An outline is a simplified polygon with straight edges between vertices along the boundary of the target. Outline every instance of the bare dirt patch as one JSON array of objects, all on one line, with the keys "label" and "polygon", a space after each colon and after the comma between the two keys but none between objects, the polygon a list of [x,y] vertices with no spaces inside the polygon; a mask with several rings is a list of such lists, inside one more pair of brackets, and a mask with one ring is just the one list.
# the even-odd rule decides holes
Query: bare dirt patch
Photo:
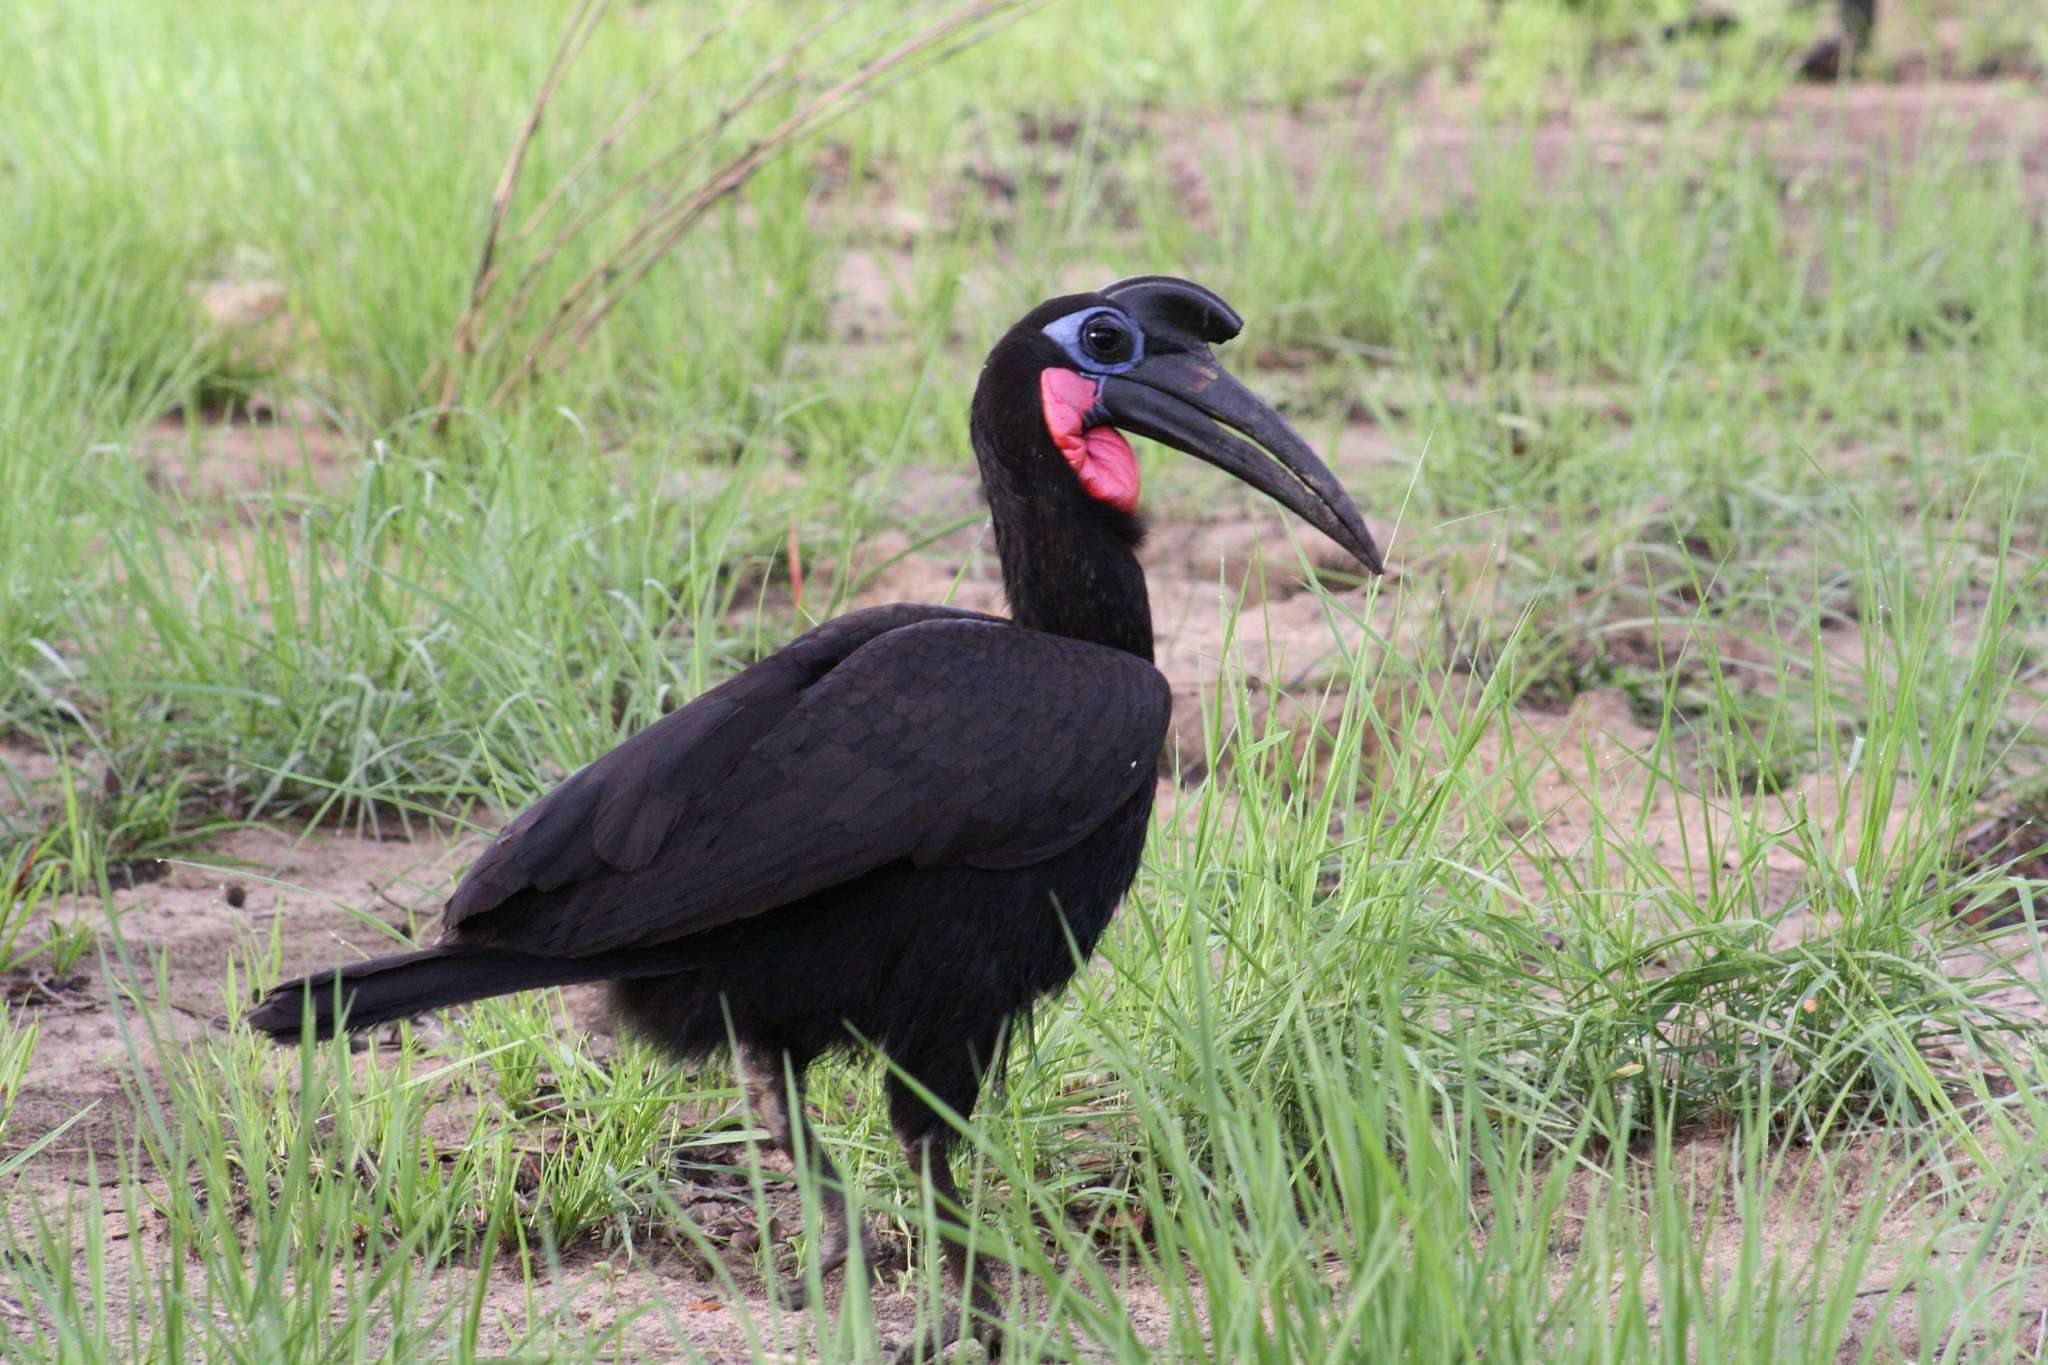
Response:
[{"label": "bare dirt patch", "polygon": [[1527,159],[1538,189],[1556,185],[1585,165],[1620,173],[1645,164],[1711,159],[1736,146],[1791,175],[1863,176],[1939,150],[1978,165],[2014,156],[2032,202],[2048,199],[2048,94],[2020,82],[1948,81],[1794,87],[1759,117],[1738,120],[1672,104],[1644,116],[1586,99],[1560,106],[1533,125],[1490,117],[1476,88],[1431,80],[1393,94],[1374,91],[1344,103],[1216,115],[1207,121],[1160,115],[1148,126],[1190,212],[1207,217],[1212,169],[1277,153],[1305,184],[1338,163],[1377,180],[1399,167],[1385,211],[1389,217],[1430,216],[1472,195],[1483,164],[1506,155]]},{"label": "bare dirt patch", "polygon": [[92,1120],[72,1129],[38,1161],[73,1170],[91,1158],[111,1170],[119,1153],[116,1131],[130,1126],[129,1086],[159,1074],[147,1030],[131,1030],[141,1054],[133,1053],[114,1012],[148,1012],[160,1038],[191,1043],[222,1027],[237,1003],[224,998],[232,961],[242,962],[244,988],[270,984],[247,978],[251,958],[267,960],[275,943],[279,977],[395,949],[411,926],[429,923],[476,842],[383,841],[314,832],[301,837],[253,827],[235,832],[198,855],[170,862],[161,877],[113,894],[108,902],[68,897],[55,910],[59,921],[82,920],[97,930],[107,947],[104,959],[90,957],[54,996],[14,981],[10,993],[32,1009],[41,1029],[36,1054],[0,1145],[0,1155],[22,1149],[97,1101]]},{"label": "bare dirt patch", "polygon": [[355,473],[352,443],[314,402],[277,392],[274,384],[294,382],[295,355],[308,339],[306,324],[289,311],[286,286],[274,279],[218,279],[199,291],[198,302],[210,328],[209,341],[227,370],[265,377],[270,387],[252,387],[235,396],[205,394],[191,407],[158,420],[140,438],[133,449],[152,485],[182,500],[206,503],[229,501],[276,486],[298,484],[329,495],[346,490]]},{"label": "bare dirt patch", "polygon": [[357,473],[345,436],[318,421],[308,407],[286,405],[279,409],[261,408],[262,421],[244,414],[239,420],[189,421],[181,416],[166,417],[153,425],[138,444],[137,453],[147,464],[151,481],[180,499],[210,503],[234,499],[280,484],[299,484],[330,496],[345,492]]},{"label": "bare dirt patch", "polygon": [[6,831],[11,824],[33,814],[41,805],[40,794],[59,776],[58,758],[43,745],[18,736],[0,735],[0,832]]},{"label": "bare dirt patch", "polygon": [[[708,1270],[694,1252],[653,1248],[629,1258],[595,1247],[581,1247],[564,1256],[560,1277],[543,1272],[531,1289],[514,1274],[496,1274],[485,1298],[491,1324],[481,1336],[486,1348],[504,1350],[515,1343],[502,1324],[523,1322],[529,1293],[544,1303],[562,1302],[575,1322],[600,1331],[636,1312],[641,1315],[623,1330],[632,1359],[665,1359],[686,1346],[715,1362],[751,1362],[759,1359],[808,1359],[809,1314],[785,1311],[755,1270],[751,1250],[736,1250],[722,1256],[737,1295]],[[879,1341],[890,1348],[907,1341],[917,1326],[923,1291],[917,1271],[910,1269],[902,1244],[884,1233],[883,1264],[870,1268],[867,1292]],[[1155,1285],[1127,1272],[1119,1283],[1119,1300],[1142,1341],[1156,1346],[1170,1335],[1173,1308]],[[751,1196],[723,1217],[701,1188],[682,1197],[708,1230],[734,1225],[739,1240],[749,1246],[756,1227]],[[792,1188],[770,1184],[771,1225],[794,1229],[798,1202]],[[843,1276],[828,1284],[819,1308],[830,1320],[839,1318],[849,1289]],[[1082,1352],[1080,1360],[1108,1358],[1108,1352]],[[1027,1295],[1027,1317],[1043,1300]]]},{"label": "bare dirt patch", "polygon": [[[1920,1277],[1907,1261],[1907,1249],[1925,1246],[1930,1236],[1938,1237],[1943,1254],[1966,1256],[1973,1238],[1995,1232],[2001,1211],[1992,1197],[1956,1193],[1978,1168],[1963,1160],[1943,1176],[1899,1182],[1915,1159],[1895,1138],[1879,1132],[1809,1147],[1792,1146],[1757,1174],[1723,1134],[1697,1133],[1675,1142],[1671,1162],[1680,1194],[1689,1198],[1692,1224],[1705,1230],[1699,1252],[1703,1279],[1732,1285],[1753,1272],[1749,1254],[1790,1266],[1829,1265],[1829,1245],[1860,1218],[1875,1216],[1877,1233],[1870,1255],[1855,1267],[1854,1300],[1835,1359],[1859,1361],[1872,1338],[1890,1339],[1910,1356],[1921,1343]],[[1659,1214],[1636,1190],[1612,1188],[1608,1175],[1581,1169],[1569,1177],[1562,1225],[1584,1224],[1599,1197],[1621,1201],[1645,1231]],[[2036,1318],[2048,1304],[2048,1283],[2018,1278],[1997,1293],[2009,1312]],[[1633,1268],[1646,1308],[1654,1319],[1662,1314],[1665,1285],[1655,1264]],[[1557,1247],[1559,1278],[1583,1248],[1579,1239],[1565,1238]],[[1475,1200],[1483,1239],[1493,1195],[1482,1191]],[[1981,1133],[1992,1151],[1996,1141]],[[1746,1184],[1749,1198],[1737,1197]]]},{"label": "bare dirt patch", "polygon": [[[1889,847],[1908,822],[1915,789],[1903,781],[1892,792],[1882,821],[1866,820],[1869,787],[1839,773],[1810,773],[1776,792],[1736,801],[1674,785],[1655,730],[1642,723],[1628,694],[1605,687],[1580,693],[1563,712],[1519,710],[1501,734],[1483,739],[1475,756],[1483,770],[1497,770],[1514,750],[1525,780],[1502,813],[1510,823],[1525,828],[1528,843],[1509,860],[1523,893],[1540,899],[1546,878],[1527,849],[1541,849],[1543,862],[1571,864],[1597,846],[1634,850],[1706,900],[1712,883],[1741,875],[1752,879],[1756,908],[1770,913],[1788,905],[1817,872],[1803,852],[1802,833],[1842,864],[1853,864],[1863,840],[1873,837]],[[1750,868],[1737,868],[1728,851],[1741,846],[1741,828],[1764,829],[1764,857]],[[1784,915],[1773,935],[1777,946],[1799,941],[1819,928],[1807,911]]]}]

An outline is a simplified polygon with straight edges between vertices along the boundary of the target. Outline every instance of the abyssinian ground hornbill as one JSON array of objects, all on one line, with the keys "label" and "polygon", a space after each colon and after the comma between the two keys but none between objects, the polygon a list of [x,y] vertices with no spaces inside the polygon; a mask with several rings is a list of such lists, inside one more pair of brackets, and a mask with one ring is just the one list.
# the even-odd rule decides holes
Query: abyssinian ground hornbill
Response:
[{"label": "abyssinian ground hornbill", "polygon": [[[1152,663],[1152,623],[1139,559],[1138,465],[1123,432],[1139,433],[1214,464],[1288,506],[1377,573],[1382,559],[1352,499],[1287,422],[1222,369],[1209,348],[1239,333],[1240,317],[1216,294],[1184,280],[1149,275],[1038,305],[988,355],[972,404],[972,438],[989,502],[1011,620],[929,604],[879,606],[831,620],[647,728],[571,777],[509,825],[453,892],[438,947],[329,970],[276,988],[250,1018],[280,1040],[367,1026],[486,996],[576,982],[610,980],[624,1021],[680,1059],[697,1060],[733,1042],[752,1101],[780,1147],[823,1155],[806,1126],[800,1080],[815,1057],[866,1039],[953,1111],[969,1114],[1008,1023],[1065,983],[1096,943],[1139,868],[1169,714],[1169,685]],[[950,1124],[893,1075],[887,1090],[895,1132],[944,1210],[961,1204],[948,1164]],[[840,1180],[823,1160],[821,1269],[843,1265],[851,1239]],[[962,1287],[982,1318],[993,1308],[986,1285]],[[965,1250],[948,1239],[948,1268],[964,1281]]]}]

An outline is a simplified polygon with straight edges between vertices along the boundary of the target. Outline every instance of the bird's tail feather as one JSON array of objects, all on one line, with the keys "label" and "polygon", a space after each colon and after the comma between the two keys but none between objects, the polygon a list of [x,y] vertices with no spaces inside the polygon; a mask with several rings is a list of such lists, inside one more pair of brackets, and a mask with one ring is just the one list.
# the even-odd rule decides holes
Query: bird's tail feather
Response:
[{"label": "bird's tail feather", "polygon": [[309,1022],[318,1038],[330,1038],[338,1026],[352,1032],[452,1005],[530,989],[679,971],[689,962],[659,954],[606,954],[575,958],[542,956],[481,946],[450,945],[340,966],[282,984],[270,992],[247,1016],[251,1026],[283,1042],[296,1042]]}]

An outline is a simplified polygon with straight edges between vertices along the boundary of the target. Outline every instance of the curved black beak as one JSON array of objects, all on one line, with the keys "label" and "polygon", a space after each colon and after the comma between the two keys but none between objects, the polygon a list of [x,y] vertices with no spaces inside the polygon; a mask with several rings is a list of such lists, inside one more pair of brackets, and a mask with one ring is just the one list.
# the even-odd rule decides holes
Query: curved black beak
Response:
[{"label": "curved black beak", "polygon": [[1085,421],[1145,436],[1213,464],[1278,501],[1345,548],[1374,574],[1384,572],[1384,562],[1353,500],[1313,449],[1274,411],[1203,351],[1154,354],[1127,372],[1101,380],[1097,404]]}]

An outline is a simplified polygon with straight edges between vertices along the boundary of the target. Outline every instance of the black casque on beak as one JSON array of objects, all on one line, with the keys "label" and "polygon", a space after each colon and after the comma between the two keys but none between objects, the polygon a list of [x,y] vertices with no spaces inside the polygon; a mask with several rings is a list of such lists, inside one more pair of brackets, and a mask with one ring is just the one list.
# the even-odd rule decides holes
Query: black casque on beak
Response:
[{"label": "black casque on beak", "polygon": [[1088,425],[1106,425],[1154,439],[1217,466],[1278,501],[1338,543],[1374,573],[1384,572],[1384,562],[1353,500],[1314,451],[1279,414],[1226,371],[1211,354],[1208,343],[1229,340],[1242,326],[1236,314],[1219,297],[1189,282],[1154,276],[1123,281],[1102,291],[1144,327],[1149,355],[1129,371],[1103,378]]}]

